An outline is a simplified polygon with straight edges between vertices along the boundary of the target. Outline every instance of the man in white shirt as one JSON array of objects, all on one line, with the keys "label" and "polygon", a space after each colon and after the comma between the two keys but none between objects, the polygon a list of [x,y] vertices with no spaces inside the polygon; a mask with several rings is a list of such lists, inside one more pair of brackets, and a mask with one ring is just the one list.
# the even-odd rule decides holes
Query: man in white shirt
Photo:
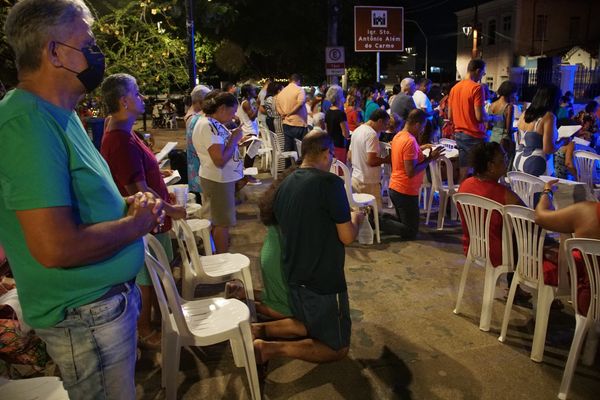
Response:
[{"label": "man in white shirt", "polygon": [[380,150],[379,137],[380,133],[386,129],[390,117],[387,112],[381,109],[377,109],[371,115],[369,121],[361,125],[353,131],[349,154],[348,157],[352,164],[352,187],[355,192],[372,194],[376,198],[378,206],[381,210],[382,205],[381,190],[381,165],[385,163],[390,163],[390,159],[389,155],[384,158],[380,157]]},{"label": "man in white shirt", "polygon": [[413,97],[414,102],[417,108],[423,110],[431,117],[433,111],[431,102],[427,95],[431,88],[432,81],[426,78],[422,78],[419,83],[419,88],[414,92]]}]

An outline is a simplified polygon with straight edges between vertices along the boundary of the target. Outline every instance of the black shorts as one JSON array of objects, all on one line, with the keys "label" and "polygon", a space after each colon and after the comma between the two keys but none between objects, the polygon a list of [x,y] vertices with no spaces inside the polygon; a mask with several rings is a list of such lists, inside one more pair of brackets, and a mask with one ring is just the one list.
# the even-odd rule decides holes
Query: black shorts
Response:
[{"label": "black shorts", "polygon": [[308,332],[308,336],[321,342],[336,351],[349,346],[350,345],[351,325],[351,321],[349,313],[349,303],[347,291],[340,293],[323,295],[316,293],[305,287],[290,286],[290,305],[293,316],[304,324]]}]

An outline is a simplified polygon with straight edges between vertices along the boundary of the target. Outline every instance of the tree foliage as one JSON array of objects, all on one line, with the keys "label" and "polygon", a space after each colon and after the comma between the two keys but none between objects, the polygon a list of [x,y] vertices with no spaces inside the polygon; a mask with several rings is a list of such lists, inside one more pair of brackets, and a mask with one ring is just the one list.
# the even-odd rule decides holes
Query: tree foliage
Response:
[{"label": "tree foliage", "polygon": [[0,35],[0,83],[2,83],[8,88],[17,84],[17,75],[13,52],[6,40],[3,27],[9,10],[16,2],[16,0],[0,0],[0,26],[2,29]]}]

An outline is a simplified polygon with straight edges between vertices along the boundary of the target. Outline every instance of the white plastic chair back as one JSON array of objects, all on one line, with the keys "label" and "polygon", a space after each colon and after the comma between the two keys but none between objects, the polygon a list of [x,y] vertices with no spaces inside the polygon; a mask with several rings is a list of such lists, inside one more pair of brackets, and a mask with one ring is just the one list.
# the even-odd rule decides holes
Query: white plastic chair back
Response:
[{"label": "white plastic chair back", "polygon": [[543,246],[546,234],[546,230],[535,223],[535,211],[529,208],[515,205],[508,205],[504,207],[505,219],[505,223],[507,226],[507,233],[511,238],[513,234],[516,239],[517,262],[516,267],[516,273],[532,287],[537,288],[539,283],[544,284],[543,263]]},{"label": "white plastic chair back", "polygon": [[[182,312],[182,300],[178,293],[177,288],[170,270],[164,262],[167,258],[164,249],[159,241],[153,236],[149,234],[145,236],[145,242],[157,257],[153,257],[146,249],[145,264],[151,278],[157,297],[158,302],[162,317],[163,325],[167,324],[167,329],[172,332],[180,332],[178,334],[192,336]],[[169,324],[175,322],[174,326]],[[168,332],[163,332],[164,336]]]},{"label": "white plastic chair back", "polygon": [[290,158],[297,162],[298,157],[298,153],[295,151],[282,151],[283,147],[277,135],[268,129],[268,133],[270,137],[272,146],[272,159],[271,172],[273,179],[277,179],[278,171],[278,164],[280,159],[283,158],[283,159]]},{"label": "white plastic chair back", "polygon": [[208,278],[203,272],[201,268],[196,268],[196,266],[200,266],[200,257],[194,235],[190,227],[184,222],[186,221],[173,220],[173,229],[178,245],[182,262],[182,271],[184,275],[183,278],[185,280],[191,278],[201,277]]},{"label": "white plastic chair back", "polygon": [[[454,182],[452,162],[446,156],[440,156],[439,158],[429,163],[429,168],[431,175],[431,189],[432,193],[436,191],[439,193],[439,206],[437,228],[439,230],[443,229],[448,201],[456,192],[458,188]],[[426,225],[428,225],[432,208],[433,195],[431,195],[428,200],[426,218]],[[445,167],[447,180],[445,184],[442,179],[442,163]],[[456,210],[453,206],[451,202],[451,218],[456,220]]]},{"label": "white plastic chair back", "polygon": [[439,143],[441,145],[448,151],[455,149],[457,146],[456,141],[451,139],[445,138],[440,138]]},{"label": "white plastic chair back", "polygon": [[574,151],[574,159],[577,172],[577,180],[580,182],[586,183],[592,192],[593,194],[595,178],[597,175],[596,169],[598,165],[597,162],[600,161],[600,155],[591,152],[585,151]]},{"label": "white plastic chair back", "polygon": [[534,194],[543,191],[544,187],[544,181],[537,177],[520,171],[510,171],[507,175],[511,188],[529,208],[534,208]]},{"label": "white plastic chair back", "polygon": [[[503,205],[499,203],[481,196],[465,193],[456,193],[452,198],[460,212],[469,234],[469,241],[468,256],[473,257],[481,261],[481,265],[485,265],[489,263],[489,234],[492,212],[497,212],[502,218],[504,214]],[[509,260],[508,250],[511,246],[503,246],[503,263]]]},{"label": "white plastic chair back", "polygon": [[449,188],[454,187],[453,167],[451,162],[448,158],[444,156],[440,156],[439,158],[433,161],[429,164],[432,180],[432,190],[438,190],[444,186],[444,183],[442,179],[442,167],[441,169],[442,162],[445,166],[447,179],[446,184]]},{"label": "white plastic chair back", "polygon": [[0,305],[7,305],[12,308],[16,315],[20,325],[20,329],[24,334],[28,333],[31,329],[25,322],[23,318],[22,311],[18,297],[18,293],[16,288],[13,288],[0,296]]},{"label": "white plastic chair back", "polygon": [[350,206],[351,207],[356,207],[358,206],[354,201],[352,193],[351,172],[347,165],[340,161],[341,160],[334,159],[331,166],[330,171],[341,178],[344,182],[345,189]]},{"label": "white plastic chair back", "polygon": [[[587,344],[582,356],[582,363],[586,365],[593,365],[598,343],[598,326],[600,319],[600,303],[599,299],[600,293],[600,240],[575,238],[566,240],[565,244],[571,281],[571,298],[573,307],[575,311],[576,327],[565,368],[558,396],[559,399],[566,399],[570,388],[572,379],[582,347],[583,341],[587,333]],[[583,258],[590,285],[590,304],[586,316],[580,313],[578,305],[578,273],[573,254],[573,250],[579,250]]]}]

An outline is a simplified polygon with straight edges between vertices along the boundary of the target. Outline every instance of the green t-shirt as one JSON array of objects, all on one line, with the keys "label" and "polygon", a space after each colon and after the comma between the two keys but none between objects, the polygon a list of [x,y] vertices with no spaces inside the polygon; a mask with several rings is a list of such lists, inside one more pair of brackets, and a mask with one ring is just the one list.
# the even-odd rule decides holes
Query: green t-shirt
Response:
[{"label": "green t-shirt", "polygon": [[272,225],[267,227],[267,233],[260,254],[261,269],[264,287],[261,300],[266,305],[276,311],[284,315],[288,316],[292,315],[289,304],[289,289],[282,270],[281,247],[279,234],[277,226]]},{"label": "green t-shirt", "polygon": [[274,212],[282,234],[283,263],[285,276],[289,286],[304,286],[319,294],[332,294],[346,291],[346,284],[344,272],[345,250],[343,243],[339,239],[336,225],[350,221],[350,211],[343,180],[331,173],[312,168],[300,168],[285,179],[276,193],[274,204]]},{"label": "green t-shirt", "polygon": [[[8,93],[0,103],[0,141],[2,150],[0,156],[0,242],[5,248],[16,282],[25,321],[34,328],[44,328],[53,326],[64,319],[67,309],[87,304],[102,296],[112,286],[134,278],[143,263],[143,244],[141,239],[125,247],[111,257],[98,263],[70,268],[46,268],[34,259],[26,244],[22,228],[16,217],[16,211],[52,207],[67,206],[72,208],[74,220],[79,224],[91,224],[119,219],[125,215],[126,206],[111,176],[108,166],[92,144],[75,112],[58,107],[26,91],[17,89]],[[66,248],[60,251],[70,251]]]}]

